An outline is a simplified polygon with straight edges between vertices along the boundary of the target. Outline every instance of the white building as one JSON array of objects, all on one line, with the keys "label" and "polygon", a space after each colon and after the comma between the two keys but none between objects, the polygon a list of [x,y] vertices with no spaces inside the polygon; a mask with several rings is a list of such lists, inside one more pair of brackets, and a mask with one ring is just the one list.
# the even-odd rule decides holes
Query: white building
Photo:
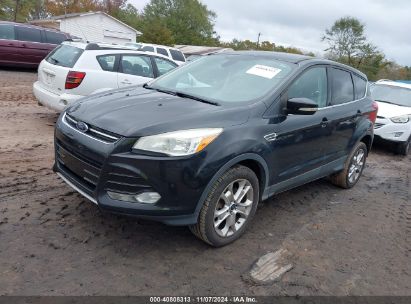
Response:
[{"label": "white building", "polygon": [[117,19],[103,12],[88,12],[86,13],[75,13],[52,17],[45,19],[41,19],[30,21],[31,24],[57,29],[63,32],[69,33],[70,35],[78,37],[91,42],[101,42],[122,44],[126,42],[136,42],[136,36],[143,34]]}]

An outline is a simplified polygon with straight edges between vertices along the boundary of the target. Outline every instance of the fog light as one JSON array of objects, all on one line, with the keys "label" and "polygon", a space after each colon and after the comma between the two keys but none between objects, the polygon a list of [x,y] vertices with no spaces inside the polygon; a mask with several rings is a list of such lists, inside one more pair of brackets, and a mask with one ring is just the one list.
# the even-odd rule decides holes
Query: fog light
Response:
[{"label": "fog light", "polygon": [[153,204],[157,202],[161,197],[157,192],[143,192],[137,195],[126,194],[108,191],[107,193],[110,198],[114,200],[124,201],[134,203],[140,203]]},{"label": "fog light", "polygon": [[394,137],[401,137],[403,133],[404,132],[395,132],[394,135]]},{"label": "fog light", "polygon": [[159,193],[155,192],[144,192],[135,196],[135,198],[138,202],[142,203],[153,204],[157,202],[161,197]]}]

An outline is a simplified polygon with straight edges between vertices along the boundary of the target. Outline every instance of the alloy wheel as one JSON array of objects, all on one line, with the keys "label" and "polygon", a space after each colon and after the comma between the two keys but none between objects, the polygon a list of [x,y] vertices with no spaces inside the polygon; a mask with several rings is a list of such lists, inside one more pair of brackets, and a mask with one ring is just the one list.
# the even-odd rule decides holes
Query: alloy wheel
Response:
[{"label": "alloy wheel", "polygon": [[254,191],[253,187],[249,181],[245,179],[239,179],[230,183],[221,194],[215,208],[214,215],[214,228],[217,234],[221,237],[229,237],[235,234],[245,224],[252,209],[254,201]]},{"label": "alloy wheel", "polygon": [[348,173],[348,181],[352,184],[354,184],[359,178],[363,169],[365,161],[365,152],[363,149],[359,149],[354,155],[352,160],[350,166]]}]

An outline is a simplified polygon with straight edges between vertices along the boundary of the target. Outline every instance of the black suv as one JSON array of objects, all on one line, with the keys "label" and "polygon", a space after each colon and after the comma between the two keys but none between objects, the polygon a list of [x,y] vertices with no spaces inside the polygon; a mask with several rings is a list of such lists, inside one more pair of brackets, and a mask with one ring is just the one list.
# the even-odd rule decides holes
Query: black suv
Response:
[{"label": "black suv", "polygon": [[173,225],[187,225],[196,236],[214,246],[222,246],[235,240],[246,230],[260,201],[278,193],[317,179],[328,176],[333,183],[344,188],[354,187],[360,177],[373,140],[373,124],[376,118],[377,106],[368,96],[366,76],[355,69],[330,61],[297,55],[267,52],[232,52],[207,56],[177,69],[145,85],[107,92],[83,99],[62,113],[56,125],[55,138],[56,160],[54,170],[72,187],[105,210],[156,220]]}]

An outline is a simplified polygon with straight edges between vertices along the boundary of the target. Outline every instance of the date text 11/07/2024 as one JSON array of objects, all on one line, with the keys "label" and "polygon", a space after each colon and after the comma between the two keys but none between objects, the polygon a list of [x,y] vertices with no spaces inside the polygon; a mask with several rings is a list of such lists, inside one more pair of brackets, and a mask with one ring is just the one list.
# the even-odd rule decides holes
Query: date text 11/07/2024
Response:
[{"label": "date text 11/07/2024", "polygon": [[257,303],[256,297],[240,296],[234,296],[230,297],[222,296],[221,297],[215,296],[193,296],[195,297],[187,296],[183,296],[167,297],[161,296],[163,297],[150,297],[150,303]]}]

